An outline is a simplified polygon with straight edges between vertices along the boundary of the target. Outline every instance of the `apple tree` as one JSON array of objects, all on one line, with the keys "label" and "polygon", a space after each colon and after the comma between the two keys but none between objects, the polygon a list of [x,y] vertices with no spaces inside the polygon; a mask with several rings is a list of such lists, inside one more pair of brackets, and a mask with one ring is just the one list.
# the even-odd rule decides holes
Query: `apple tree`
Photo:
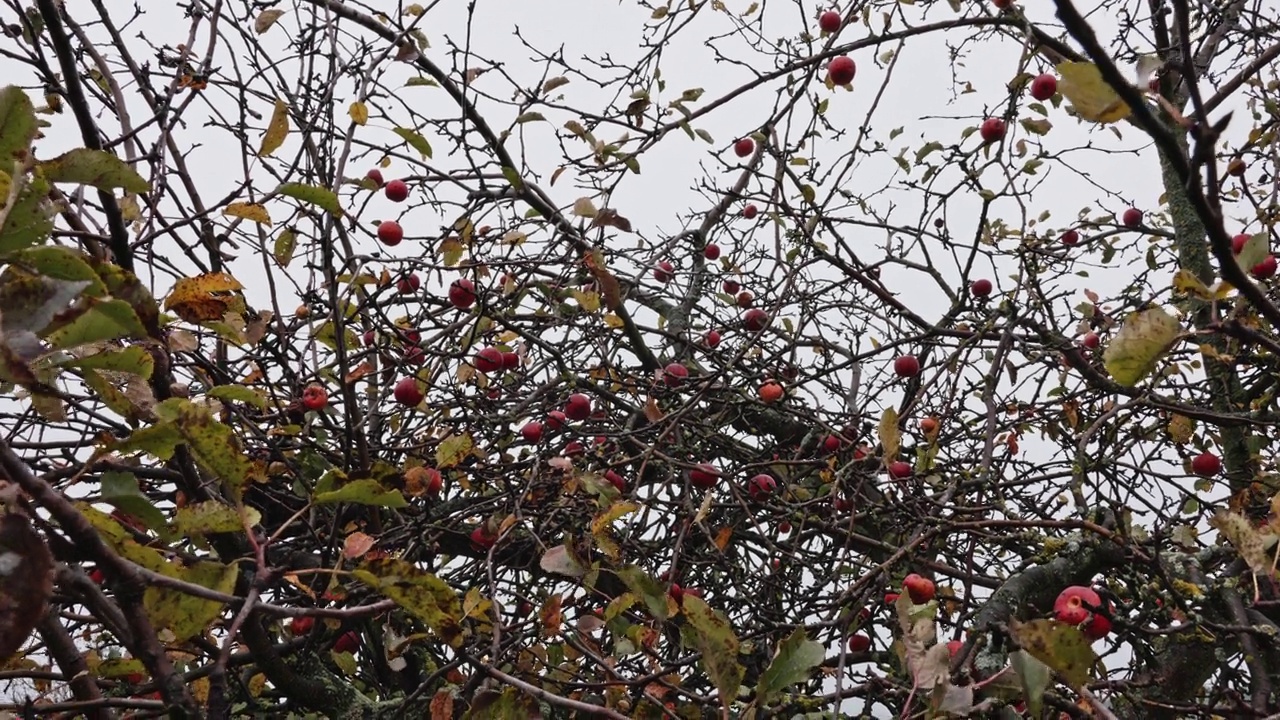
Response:
[{"label": "apple tree", "polygon": [[1272,2],[859,0],[832,5],[711,0],[619,3],[107,2],[100,0],[8,1],[0,44],[0,429],[0,712],[31,717],[651,718],[892,717],[1107,718],[1276,717],[1280,676],[1280,473],[1275,454],[1280,313],[1272,232],[1277,217],[1280,9]]}]

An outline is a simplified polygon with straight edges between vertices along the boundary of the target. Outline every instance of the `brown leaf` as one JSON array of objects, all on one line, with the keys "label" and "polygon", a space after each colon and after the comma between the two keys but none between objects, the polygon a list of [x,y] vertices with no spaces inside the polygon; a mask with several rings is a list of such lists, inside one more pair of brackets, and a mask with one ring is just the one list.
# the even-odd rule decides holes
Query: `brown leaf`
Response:
[{"label": "brown leaf", "polygon": [[539,613],[539,618],[542,624],[544,637],[552,637],[559,633],[563,620],[561,599],[559,594],[552,594],[544,603]]},{"label": "brown leaf", "polygon": [[370,362],[366,360],[346,375],[344,377],[344,384],[352,384],[374,371],[374,367]]},{"label": "brown leaf", "polygon": [[732,534],[732,528],[727,526],[721,528],[717,533],[714,542],[716,546],[719,550],[724,551],[728,544]]},{"label": "brown leaf", "polygon": [[451,720],[454,716],[454,711],[453,707],[454,703],[452,694],[446,691],[439,691],[433,698],[430,704],[430,716],[431,720]]},{"label": "brown leaf", "polygon": [[644,407],[644,416],[651,422],[656,423],[663,419],[665,415],[658,405],[655,397],[649,396]]},{"label": "brown leaf", "polygon": [[628,219],[618,214],[616,210],[609,208],[603,208],[597,212],[593,219],[592,227],[611,226],[628,233],[632,232],[632,225]]},{"label": "brown leaf", "polygon": [[585,265],[593,277],[608,308],[616,312],[621,304],[621,286],[616,277],[606,268],[602,251],[594,248],[584,259]]},{"label": "brown leaf", "polygon": [[53,588],[54,567],[52,555],[42,538],[33,530],[27,517],[16,513],[7,513],[0,517],[0,663],[13,656],[24,643],[44,613]]},{"label": "brown leaf", "polygon": [[344,542],[343,553],[344,557],[348,559],[355,559],[364,556],[373,546],[377,542],[376,539],[362,532],[354,532],[346,537]]}]

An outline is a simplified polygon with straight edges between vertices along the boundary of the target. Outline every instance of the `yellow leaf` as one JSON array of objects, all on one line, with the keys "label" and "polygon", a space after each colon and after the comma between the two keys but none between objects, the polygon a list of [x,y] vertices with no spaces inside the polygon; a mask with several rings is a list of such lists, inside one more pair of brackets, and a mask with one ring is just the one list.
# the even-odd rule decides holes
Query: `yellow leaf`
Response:
[{"label": "yellow leaf", "polygon": [[239,292],[244,288],[234,277],[225,273],[210,273],[190,278],[182,278],[177,281],[165,301],[164,308],[174,312],[185,321],[195,323],[220,320],[236,300],[241,298]]},{"label": "yellow leaf", "polygon": [[436,452],[436,464],[438,468],[444,469],[456,466],[471,453],[474,447],[473,440],[469,434],[449,436],[438,445]]},{"label": "yellow leaf", "polygon": [[284,10],[273,9],[265,10],[255,18],[254,27],[256,34],[261,35],[268,31],[284,13]]},{"label": "yellow leaf", "polygon": [[1203,284],[1193,273],[1185,269],[1179,269],[1175,274],[1173,278],[1172,285],[1175,292],[1190,295],[1204,299],[1209,299],[1211,295],[1210,289]]},{"label": "yellow leaf", "polygon": [[272,116],[262,140],[258,153],[259,157],[268,157],[282,145],[289,131],[288,106],[281,100],[276,100]]},{"label": "yellow leaf", "polygon": [[1157,362],[1175,341],[1181,332],[1180,321],[1159,307],[1132,313],[1125,321],[1117,335],[1108,345],[1103,357],[1105,367],[1117,383],[1129,387],[1134,386],[1155,368]]},{"label": "yellow leaf", "polygon": [[266,225],[270,225],[272,221],[267,210],[263,205],[251,203],[230,203],[223,211],[224,215],[249,220],[256,223]]},{"label": "yellow leaf", "polygon": [[599,212],[590,199],[585,196],[576,200],[573,206],[573,213],[577,216],[587,218],[593,218]]},{"label": "yellow leaf", "polygon": [[609,313],[604,316],[604,319],[606,326],[612,329],[617,329],[624,326],[624,322],[616,314]]},{"label": "yellow leaf", "polygon": [[352,103],[349,108],[349,114],[353,122],[358,125],[363,126],[367,124],[369,112],[366,103],[357,101]]},{"label": "yellow leaf", "polygon": [[1193,419],[1182,415],[1174,414],[1170,419],[1168,425],[1168,432],[1172,439],[1177,443],[1182,444],[1190,442],[1194,433],[1195,423]]},{"label": "yellow leaf", "polygon": [[1062,62],[1056,68],[1060,78],[1058,89],[1071,103],[1077,115],[1084,119],[1102,124],[1118,122],[1130,116],[1131,110],[1110,85],[1103,79],[1097,66],[1088,62]]},{"label": "yellow leaf", "polygon": [[896,460],[900,445],[901,436],[898,427],[898,416],[894,408],[889,408],[884,413],[878,427],[878,436],[883,449],[883,458],[886,463]]},{"label": "yellow leaf", "polygon": [[1270,558],[1265,548],[1264,538],[1244,516],[1234,512],[1219,510],[1208,523],[1233,545],[1254,574],[1270,575]]},{"label": "yellow leaf", "polygon": [[456,238],[451,237],[442,241],[440,248],[440,252],[443,262],[446,267],[452,267],[457,265],[460,261],[466,247]]},{"label": "yellow leaf", "polygon": [[597,312],[600,308],[600,297],[597,293],[580,291],[575,289],[571,292],[580,307],[587,312]]}]

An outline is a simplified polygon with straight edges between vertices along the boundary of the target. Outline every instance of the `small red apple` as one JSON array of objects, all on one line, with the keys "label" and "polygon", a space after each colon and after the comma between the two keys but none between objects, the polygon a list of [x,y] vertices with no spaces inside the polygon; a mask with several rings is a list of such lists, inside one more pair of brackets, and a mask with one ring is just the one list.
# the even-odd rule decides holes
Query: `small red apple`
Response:
[{"label": "small red apple", "polygon": [[1074,246],[1078,244],[1080,238],[1077,230],[1073,229],[1070,229],[1061,236],[1061,243],[1068,246]]},{"label": "small red apple", "polygon": [[894,461],[888,465],[887,471],[891,478],[901,479],[910,477],[913,473],[913,468],[910,462],[903,461]]},{"label": "small red apple", "polygon": [[1097,349],[1100,345],[1100,338],[1096,333],[1090,332],[1084,335],[1082,339],[1082,345],[1089,349]]},{"label": "small red apple", "polygon": [[739,307],[744,309],[749,308],[754,300],[754,296],[750,291],[743,291],[739,292],[736,298],[736,303]]},{"label": "small red apple", "polygon": [[1136,208],[1130,207],[1123,212],[1122,217],[1122,224],[1127,227],[1132,228],[1139,228],[1143,223],[1143,212]]},{"label": "small red apple", "polygon": [[520,367],[521,363],[518,353],[514,352],[502,352],[502,364],[504,370],[514,370]]},{"label": "small red apple", "polygon": [[393,220],[388,220],[380,223],[377,229],[377,238],[384,244],[388,246],[394,246],[399,244],[403,238],[403,228],[399,223]]},{"label": "small red apple", "polygon": [[733,149],[736,155],[744,158],[751,155],[754,152],[755,146],[754,140],[748,136],[737,140],[734,144]]},{"label": "small red apple", "polygon": [[486,550],[492,547],[496,544],[498,538],[496,534],[491,534],[483,523],[474,529],[470,534],[469,538],[473,546],[477,549]]},{"label": "small red apple", "polygon": [[705,336],[704,341],[707,346],[713,348],[717,347],[721,340],[721,336],[719,332],[715,330],[709,330]]},{"label": "small red apple", "polygon": [[434,496],[438,496],[442,489],[443,483],[443,477],[439,470],[435,468],[426,468],[425,472],[427,477],[424,487],[427,494]]},{"label": "small red apple", "polygon": [[708,463],[699,463],[690,470],[689,475],[690,481],[695,487],[702,488],[709,488],[713,487],[721,476],[719,469]]},{"label": "small red apple", "polygon": [[409,189],[407,185],[403,180],[395,179],[386,183],[384,190],[385,196],[394,202],[402,202],[408,198],[409,194]]},{"label": "small red apple", "polygon": [[843,496],[836,496],[834,502],[834,509],[838,512],[844,513],[851,512],[853,509],[854,505],[852,500]]},{"label": "small red apple", "polygon": [[920,371],[920,364],[918,359],[913,355],[903,355],[895,358],[893,365],[894,372],[900,377],[907,378],[916,376]]},{"label": "small red apple", "polygon": [[582,456],[585,452],[585,447],[579,440],[572,440],[565,445],[562,451],[565,456],[572,457]]},{"label": "small red apple", "polygon": [[978,279],[971,284],[970,291],[976,297],[983,298],[987,297],[992,293],[993,285],[989,279]]},{"label": "small red apple", "polygon": [[1211,477],[1216,475],[1222,471],[1222,464],[1220,458],[1216,455],[1210,452],[1204,452],[1194,457],[1191,463],[1192,472],[1203,477]]},{"label": "small red apple", "polygon": [[521,435],[527,442],[536,444],[541,440],[543,433],[543,424],[536,421],[530,421],[521,428]]},{"label": "small red apple", "polygon": [[845,56],[840,56],[833,59],[829,64],[827,69],[829,77],[834,85],[841,86],[847,85],[852,82],[856,74],[856,65],[852,58]]},{"label": "small red apple", "polygon": [[936,588],[933,581],[916,573],[910,573],[904,580],[903,585],[913,604],[920,605],[926,603],[934,599],[936,592]]},{"label": "small red apple", "polygon": [[838,451],[843,443],[837,435],[832,434],[826,436],[823,441],[822,446],[823,450],[827,453],[834,453]]},{"label": "small red apple", "polygon": [[705,259],[713,261],[719,258],[721,254],[721,250],[719,246],[713,243],[705,246],[703,252]]},{"label": "small red apple", "polygon": [[1007,124],[1002,118],[987,118],[980,126],[979,133],[984,143],[988,144],[997,142],[1005,137],[1007,130]]},{"label": "small red apple", "polygon": [[425,352],[421,347],[415,346],[409,346],[405,348],[402,357],[405,363],[413,365],[421,365],[425,363],[426,357]]},{"label": "small red apple", "polygon": [[992,4],[998,9],[1006,9],[1012,6],[1013,0],[992,0]]},{"label": "small red apple", "polygon": [[822,13],[819,17],[819,27],[822,32],[829,33],[834,33],[838,31],[842,24],[842,18],[839,12],[829,10]]},{"label": "small red apple", "polygon": [[899,593],[891,592],[887,592],[884,597],[884,603],[890,606],[894,605],[900,597]]},{"label": "small red apple", "polygon": [[1241,252],[1251,236],[1248,234],[1238,234],[1232,237],[1232,249],[1233,253],[1238,255]]},{"label": "small red apple", "polygon": [[626,486],[625,479],[619,474],[613,470],[610,469],[605,471],[604,476],[619,492],[626,492]]},{"label": "small red apple", "polygon": [[420,279],[415,272],[408,275],[402,278],[397,282],[397,289],[399,293],[405,295],[415,293],[420,287]]},{"label": "small red apple", "polygon": [[792,531],[792,526],[790,522],[786,521],[783,521],[778,524],[777,530],[778,529],[779,534],[788,534]]},{"label": "small red apple", "polygon": [[314,625],[314,618],[306,616],[300,616],[292,619],[289,625],[290,632],[293,636],[298,637],[310,633]]},{"label": "small red apple", "polygon": [[1264,260],[1253,267],[1250,272],[1256,279],[1263,280],[1271,277],[1275,275],[1277,270],[1277,259],[1272,255],[1268,255]]},{"label": "small red apple", "polygon": [[750,203],[743,207],[742,214],[744,218],[750,220],[758,216],[759,208],[754,204]]},{"label": "small red apple", "polygon": [[1227,173],[1232,176],[1237,177],[1241,177],[1246,173],[1247,166],[1244,160],[1240,158],[1234,158],[1227,164]]},{"label": "small red apple", "polygon": [[368,171],[365,177],[374,182],[377,187],[381,188],[385,183],[382,173],[379,168],[373,168]]},{"label": "small red apple", "polygon": [[730,279],[725,279],[722,284],[723,293],[730,295],[736,295],[740,289],[740,285],[737,281]]},{"label": "small red apple", "polygon": [[1053,97],[1057,91],[1057,78],[1051,74],[1041,74],[1034,79],[1030,84],[1030,93],[1033,98],[1039,101],[1044,101]]},{"label": "small red apple", "polygon": [[503,368],[503,362],[502,351],[495,347],[490,346],[482,349],[473,357],[473,364],[476,369],[482,372],[489,373],[499,371]]},{"label": "small red apple", "polygon": [[848,645],[849,650],[854,653],[862,653],[867,651],[871,645],[871,640],[867,635],[860,633],[849,636]]},{"label": "small red apple", "polygon": [[759,332],[769,325],[769,315],[762,309],[755,308],[747,310],[743,317],[744,327],[751,332]]},{"label": "small red apple", "polygon": [[576,393],[569,396],[563,411],[566,418],[576,421],[586,420],[591,415],[592,405],[590,398],[586,395],[581,393]]},{"label": "small red apple", "polygon": [[424,399],[424,395],[419,385],[417,378],[413,377],[406,377],[398,381],[394,388],[393,393],[396,401],[403,405],[410,407],[415,407],[421,403]]},{"label": "small red apple", "polygon": [[553,410],[548,413],[546,423],[547,427],[554,431],[562,429],[569,419],[564,412],[557,410]]},{"label": "small red apple", "polygon": [[327,405],[328,399],[328,395],[326,390],[323,386],[313,383],[304,388],[302,394],[301,401],[304,408],[309,411],[318,411],[322,409]]},{"label": "small red apple", "polygon": [[1058,621],[1075,626],[1079,626],[1090,639],[1095,640],[1105,636],[1111,629],[1111,620],[1104,615],[1109,609],[1095,590],[1086,586],[1075,585],[1065,588],[1056,599],[1053,608],[1054,616]]},{"label": "small red apple", "polygon": [[663,375],[663,380],[666,385],[673,388],[679,386],[689,375],[688,369],[682,364],[678,363],[670,363],[665,367]]},{"label": "small red apple", "polygon": [[90,571],[88,575],[91,581],[100,586],[104,584],[106,579],[105,573],[99,568],[95,568]]},{"label": "small red apple", "polygon": [[776,480],[771,476],[763,473],[754,476],[749,480],[748,487],[749,493],[753,500],[762,501],[771,495],[776,489]]},{"label": "small red apple", "polygon": [[956,639],[947,642],[946,645],[950,657],[953,658],[961,651],[964,645],[963,641]]},{"label": "small red apple", "polygon": [[376,341],[376,335],[374,331],[370,330],[371,331],[366,331],[363,335],[363,342],[365,346],[373,346]]},{"label": "small red apple", "polygon": [[357,651],[360,645],[359,636],[355,631],[348,631],[338,638],[332,648],[334,652],[341,653],[353,653]]},{"label": "small red apple", "polygon": [[455,307],[459,309],[467,309],[476,301],[476,294],[474,285],[471,280],[464,278],[457,278],[450,286],[448,293],[449,302]]},{"label": "small red apple", "polygon": [[662,261],[657,264],[653,271],[653,276],[657,281],[665,284],[671,281],[673,278],[675,267],[670,261]]}]

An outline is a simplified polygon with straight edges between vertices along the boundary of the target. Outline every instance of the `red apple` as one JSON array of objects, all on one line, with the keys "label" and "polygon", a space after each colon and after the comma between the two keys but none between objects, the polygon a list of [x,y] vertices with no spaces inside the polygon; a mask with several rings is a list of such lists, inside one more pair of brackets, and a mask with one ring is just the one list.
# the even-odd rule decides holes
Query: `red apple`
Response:
[{"label": "red apple", "polygon": [[749,137],[744,137],[736,141],[733,147],[735,154],[739,157],[746,157],[750,155],[754,152],[755,146],[754,140]]},{"label": "red apple", "polygon": [[1070,229],[1061,236],[1061,243],[1068,246],[1075,246],[1079,241],[1079,235],[1078,231],[1074,229]]},{"label": "red apple", "polygon": [[557,410],[548,412],[546,424],[551,430],[560,430],[567,423],[568,419],[564,412]]},{"label": "red apple", "polygon": [[409,189],[407,185],[403,180],[395,179],[386,183],[384,190],[385,196],[394,202],[402,202],[408,198],[409,194]]},{"label": "red apple", "polygon": [[933,581],[916,573],[910,573],[904,580],[903,586],[913,603],[919,605],[926,603],[934,599],[936,592],[936,588]]},{"label": "red apple", "polygon": [[786,521],[783,521],[778,524],[777,530],[778,529],[779,534],[788,534],[792,531],[792,526],[790,522]]},{"label": "red apple", "polygon": [[871,640],[867,635],[860,633],[849,636],[848,644],[849,650],[854,653],[862,653],[867,651],[871,645]]},{"label": "red apple", "polygon": [[592,407],[591,400],[586,394],[576,393],[569,396],[563,411],[567,419],[578,421],[585,420],[591,415]]},{"label": "red apple", "polygon": [[1089,349],[1097,349],[1100,345],[1100,338],[1096,333],[1090,332],[1084,335],[1082,339],[1082,345]]},{"label": "red apple", "polygon": [[585,452],[585,446],[579,441],[573,440],[565,444],[562,452],[565,456],[572,457],[582,456]]},{"label": "red apple", "polygon": [[426,356],[425,352],[421,347],[415,346],[407,346],[403,353],[403,360],[408,364],[417,365],[421,365],[425,363]]},{"label": "red apple", "polygon": [[986,279],[980,279],[972,282],[970,289],[971,293],[976,297],[983,298],[987,297],[991,294],[993,287],[992,281]]},{"label": "red apple", "polygon": [[373,346],[376,341],[376,335],[374,331],[370,330],[365,332],[363,336],[363,341],[365,346]]},{"label": "red apple", "polygon": [[707,346],[713,348],[717,347],[721,340],[721,334],[715,330],[710,330],[706,333],[704,341]]},{"label": "red apple", "polygon": [[457,278],[450,286],[448,293],[449,302],[455,307],[459,309],[467,309],[475,302],[476,296],[474,284],[469,279],[463,278]]},{"label": "red apple", "polygon": [[675,268],[671,262],[667,261],[662,261],[657,264],[653,271],[653,276],[657,281],[665,284],[672,280]]},{"label": "red apple", "polygon": [[751,332],[759,332],[769,325],[769,315],[762,309],[754,308],[746,311],[743,316],[744,327]]},{"label": "red apple", "polygon": [[963,641],[957,639],[948,641],[946,644],[950,657],[953,658],[961,651],[964,645]]},{"label": "red apple", "polygon": [[1239,254],[1243,249],[1245,245],[1251,237],[1249,234],[1238,234],[1232,237],[1232,250],[1234,254]]},{"label": "red apple", "polygon": [[95,568],[90,571],[88,575],[91,581],[100,586],[104,584],[106,579],[105,573],[99,568]]},{"label": "red apple", "polygon": [[324,387],[318,384],[312,383],[303,389],[301,400],[303,406],[306,410],[313,411],[318,411],[322,409],[327,405],[328,397],[327,392]]},{"label": "red apple", "polygon": [[713,243],[705,246],[703,252],[704,257],[708,260],[714,261],[719,258],[721,254],[721,250],[719,246]]},{"label": "red apple", "polygon": [[920,364],[918,359],[913,355],[905,355],[895,358],[893,365],[894,372],[900,377],[907,378],[916,376],[920,370]]},{"label": "red apple", "polygon": [[750,220],[756,218],[759,211],[757,206],[754,204],[747,204],[742,211],[742,216],[746,219]]},{"label": "red apple", "polygon": [[835,11],[829,10],[821,14],[818,22],[820,30],[826,33],[834,33],[838,31],[842,24],[842,19],[841,14]]},{"label": "red apple", "polygon": [[619,474],[610,468],[604,473],[604,477],[620,492],[626,492],[626,484],[624,478]]},{"label": "red apple", "polygon": [[530,421],[521,428],[521,435],[527,442],[536,444],[541,440],[543,432],[543,424],[536,421]]},{"label": "red apple", "polygon": [[852,82],[856,74],[856,65],[852,58],[845,56],[840,56],[833,59],[829,64],[827,68],[828,76],[834,85],[841,86],[847,85]]},{"label": "red apple", "polygon": [[1006,9],[1012,6],[1013,0],[992,0],[992,4],[998,9]]},{"label": "red apple", "polygon": [[983,141],[988,144],[996,142],[1004,138],[1007,131],[1007,124],[1002,118],[987,118],[980,126],[979,133]]},{"label": "red apple", "polygon": [[887,592],[884,597],[884,603],[890,606],[894,605],[900,597],[899,593],[891,592]]},{"label": "red apple", "polygon": [[355,631],[348,631],[337,639],[332,648],[334,652],[341,653],[353,653],[357,651],[360,645],[359,636]]},{"label": "red apple", "polygon": [[753,500],[762,501],[772,494],[776,489],[776,480],[771,476],[763,473],[754,476],[749,480],[748,487],[748,491]]},{"label": "red apple", "polygon": [[292,618],[289,627],[291,634],[297,637],[308,634],[312,629],[314,625],[314,618],[305,616]]},{"label": "red apple", "polygon": [[695,487],[702,488],[708,488],[713,487],[721,476],[719,469],[708,463],[699,463],[690,470],[689,475],[690,481]]},{"label": "red apple", "polygon": [[1220,458],[1215,454],[1208,452],[1204,452],[1194,457],[1191,463],[1192,472],[1203,477],[1211,477],[1216,475],[1222,471],[1222,464]]},{"label": "red apple", "polygon": [[1096,640],[1106,635],[1111,630],[1111,621],[1102,614],[1109,610],[1096,591],[1086,586],[1075,585],[1065,588],[1056,599],[1053,608],[1054,616],[1058,621],[1075,626],[1079,626],[1090,639]]},{"label": "red apple", "polygon": [[480,525],[473,530],[470,534],[470,540],[473,546],[478,549],[485,550],[494,546],[498,540],[497,535],[490,533],[484,525]]},{"label": "red apple", "polygon": [[1123,212],[1122,217],[1122,224],[1127,227],[1132,228],[1137,228],[1141,226],[1143,222],[1143,215],[1142,211],[1136,208],[1130,207]]},{"label": "red apple", "polygon": [[391,220],[381,222],[377,229],[377,238],[384,244],[388,246],[394,246],[399,244],[403,238],[403,230],[401,226],[398,222]]},{"label": "red apple", "polygon": [[1041,74],[1034,79],[1030,84],[1030,93],[1033,98],[1039,101],[1044,101],[1053,97],[1057,91],[1057,78],[1051,74]]},{"label": "red apple", "polygon": [[689,375],[688,369],[682,364],[678,363],[670,363],[664,368],[663,380],[666,385],[673,388],[679,386]]},{"label": "red apple", "polygon": [[740,289],[740,285],[737,281],[730,279],[725,279],[722,284],[723,293],[730,295],[736,295]]},{"label": "red apple", "polygon": [[750,291],[743,291],[739,292],[736,298],[736,303],[739,307],[744,309],[749,308],[754,300],[754,296]]},{"label": "red apple", "polygon": [[502,364],[504,370],[514,370],[520,367],[521,363],[518,353],[514,352],[502,352]]},{"label": "red apple", "polygon": [[838,451],[842,444],[840,438],[836,435],[832,434],[825,437],[822,444],[823,450],[827,453],[834,453]]},{"label": "red apple", "polygon": [[365,177],[375,183],[377,187],[382,187],[385,183],[382,173],[379,168],[373,168],[368,171]]},{"label": "red apple", "polygon": [[903,461],[894,461],[888,465],[887,471],[891,478],[901,479],[910,477],[913,473],[913,468],[910,462]]},{"label": "red apple", "polygon": [[1228,162],[1227,171],[1228,174],[1235,177],[1241,177],[1246,173],[1247,166],[1243,159],[1239,158],[1234,158]]},{"label": "red apple", "polygon": [[411,273],[407,276],[400,279],[397,283],[397,289],[400,294],[411,294],[417,291],[420,287],[420,279],[415,273]]},{"label": "red apple", "polygon": [[503,362],[502,351],[495,347],[490,346],[482,349],[473,357],[473,364],[477,370],[487,373],[499,371],[503,368]]},{"label": "red apple", "polygon": [[1250,272],[1256,279],[1263,280],[1271,277],[1275,275],[1277,268],[1277,259],[1272,255],[1268,255],[1264,260],[1253,267]]},{"label": "red apple", "polygon": [[421,403],[424,399],[424,395],[419,385],[417,378],[413,377],[406,377],[397,382],[394,388],[393,393],[395,400],[401,404],[410,407],[415,407]]},{"label": "red apple", "polygon": [[442,489],[443,481],[442,475],[438,469],[434,468],[426,468],[426,474],[427,478],[424,487],[427,494],[434,496],[438,496]]}]

